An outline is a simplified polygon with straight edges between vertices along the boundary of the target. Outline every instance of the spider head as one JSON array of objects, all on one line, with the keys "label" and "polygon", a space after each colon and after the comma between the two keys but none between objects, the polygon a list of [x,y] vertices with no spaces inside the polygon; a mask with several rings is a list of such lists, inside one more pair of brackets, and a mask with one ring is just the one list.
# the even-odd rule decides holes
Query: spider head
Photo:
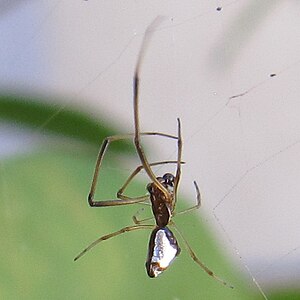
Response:
[{"label": "spider head", "polygon": [[[171,194],[173,191],[175,179],[174,175],[170,173],[166,173],[162,176],[164,177],[157,177],[157,179]],[[147,186],[148,191],[151,193],[153,193],[153,183],[149,183]]]},{"label": "spider head", "polygon": [[167,174],[164,174],[162,178],[163,178],[163,183],[167,188],[169,187],[173,188],[174,187],[174,183],[175,179],[174,175],[170,173],[165,173]]},{"label": "spider head", "polygon": [[171,193],[173,193],[174,189],[174,185],[175,179],[174,175],[170,173],[165,173],[162,178],[161,176],[159,180],[165,188]]}]

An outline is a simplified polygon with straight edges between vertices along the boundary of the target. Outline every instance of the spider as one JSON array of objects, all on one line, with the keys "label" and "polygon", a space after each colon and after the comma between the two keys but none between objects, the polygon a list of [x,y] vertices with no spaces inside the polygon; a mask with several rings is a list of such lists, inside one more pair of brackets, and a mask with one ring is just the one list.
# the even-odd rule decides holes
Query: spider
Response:
[{"label": "spider", "polygon": [[[88,202],[91,207],[97,207],[116,206],[140,203],[144,203],[150,199],[152,210],[156,225],[143,224],[152,217],[138,221],[137,216],[133,216],[134,225],[125,227],[119,230],[101,237],[93,242],[79,254],[75,257],[75,261],[100,242],[119,235],[123,233],[143,229],[153,229],[149,239],[148,254],[146,262],[146,269],[149,277],[156,277],[166,270],[181,251],[175,236],[168,226],[172,225],[181,237],[191,257],[207,274],[223,284],[228,285],[225,281],[215,275],[213,271],[206,267],[196,255],[171,218],[175,215],[182,214],[197,209],[201,206],[201,197],[198,185],[194,180],[197,204],[189,208],[179,212],[175,212],[177,197],[177,193],[181,175],[182,155],[182,144],[181,123],[179,118],[177,118],[177,136],[159,132],[141,132],[139,118],[139,76],[141,63],[155,27],[161,22],[162,17],[157,17],[148,27],[144,35],[135,70],[133,83],[134,125],[134,133],[125,135],[116,135],[105,138],[100,148],[96,163],[92,182],[88,198]],[[109,145],[113,141],[132,139],[141,163],[132,173],[117,193],[117,199],[113,200],[101,200],[99,201],[94,199],[99,172],[104,156]],[[170,160],[150,163],[147,158],[141,143],[141,136],[159,136],[176,140],[177,142],[177,160],[174,161]],[[133,198],[123,194],[126,188],[132,180],[143,168],[151,181],[147,186],[148,194]],[[167,173],[160,177],[156,177],[152,170],[152,166],[163,165],[165,164],[176,164],[176,171],[175,175]]]}]

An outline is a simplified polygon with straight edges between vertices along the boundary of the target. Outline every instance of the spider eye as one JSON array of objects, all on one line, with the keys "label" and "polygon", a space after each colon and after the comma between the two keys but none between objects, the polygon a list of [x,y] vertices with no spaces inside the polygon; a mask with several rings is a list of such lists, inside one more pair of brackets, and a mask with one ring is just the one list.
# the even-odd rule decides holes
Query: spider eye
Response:
[{"label": "spider eye", "polygon": [[165,173],[167,174],[164,174],[163,178],[165,183],[170,186],[173,186],[174,185],[174,181],[175,179],[174,175],[170,173]]}]

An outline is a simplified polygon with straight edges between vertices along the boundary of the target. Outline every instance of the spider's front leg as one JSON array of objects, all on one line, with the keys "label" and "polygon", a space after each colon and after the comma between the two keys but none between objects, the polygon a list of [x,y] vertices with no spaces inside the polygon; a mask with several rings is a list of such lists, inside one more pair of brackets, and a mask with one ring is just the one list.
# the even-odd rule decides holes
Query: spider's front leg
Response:
[{"label": "spider's front leg", "polygon": [[99,172],[102,164],[103,159],[108,147],[111,142],[120,140],[131,139],[133,135],[130,134],[126,135],[118,135],[107,137],[103,142],[100,148],[97,159],[94,172],[92,183],[88,197],[88,202],[91,207],[101,207],[108,206],[125,205],[138,202],[141,200],[135,199],[136,200],[131,199],[123,200],[118,199],[112,200],[94,200],[95,190],[96,192],[96,187],[98,179]]},{"label": "spider's front leg", "polygon": [[[94,197],[98,180],[99,173],[103,160],[105,154],[111,142],[117,141],[121,140],[132,139],[134,135],[132,134],[127,134],[123,135],[118,135],[107,137],[103,142],[100,148],[97,159],[96,163],[92,182],[90,190],[88,197],[88,202],[91,207],[96,207],[115,206],[131,204],[138,203],[146,200],[149,196],[144,196],[133,198],[126,196],[122,194],[124,190],[131,180],[140,170],[137,168],[125,183],[123,187],[119,190],[117,197],[120,199],[104,200],[94,200]],[[146,136],[159,136],[173,139],[177,139],[177,137],[172,135],[167,134],[158,132],[144,132],[139,135]],[[154,163],[154,165],[164,163],[169,163],[167,162],[161,162],[157,163]]]},{"label": "spider's front leg", "polygon": [[[133,179],[140,171],[144,169],[144,167],[145,166],[141,165],[137,167],[128,178],[124,184],[118,192],[117,195],[118,198],[126,200],[127,199],[131,199],[131,197],[124,195],[124,192],[126,188],[127,188],[129,184]],[[161,161],[159,162],[149,163],[149,166],[155,166],[167,164],[177,164],[177,161]],[[137,199],[146,200],[149,198],[148,193],[147,195],[138,197],[134,197]],[[181,162],[179,163],[183,164],[186,162]]]},{"label": "spider's front leg", "polygon": [[201,196],[200,191],[198,185],[196,181],[193,182],[195,187],[196,193],[196,204],[191,207],[188,208],[178,212],[174,212],[173,215],[173,216],[182,214],[193,211],[193,210],[198,209],[201,207]]}]

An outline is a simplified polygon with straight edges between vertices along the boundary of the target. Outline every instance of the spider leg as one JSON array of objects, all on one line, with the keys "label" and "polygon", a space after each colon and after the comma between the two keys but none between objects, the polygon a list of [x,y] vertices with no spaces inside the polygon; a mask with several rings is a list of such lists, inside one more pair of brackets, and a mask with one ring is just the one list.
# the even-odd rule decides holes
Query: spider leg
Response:
[{"label": "spider leg", "polygon": [[179,118],[177,118],[178,126],[178,130],[177,149],[177,168],[175,177],[174,188],[173,210],[173,212],[174,212],[177,200],[177,196],[178,186],[180,181],[181,175],[181,163],[182,153],[182,147],[183,143],[182,140],[181,127],[181,123]]},{"label": "spider leg", "polygon": [[137,62],[134,75],[133,89],[134,115],[134,127],[135,131],[134,136],[134,143],[139,157],[143,166],[151,181],[154,182],[157,187],[164,193],[166,198],[168,198],[168,192],[166,188],[158,181],[150,166],[145,154],[143,148],[141,144],[140,135],[141,135],[139,121],[139,111],[138,107],[139,101],[139,79],[140,67],[145,54],[149,43],[151,39],[155,28],[161,23],[164,18],[160,16],[155,19],[148,27],[144,35]]},{"label": "spider leg", "polygon": [[174,227],[178,233],[181,237],[184,242],[185,246],[188,251],[191,258],[210,276],[222,284],[230,288],[233,288],[233,286],[229,284],[225,281],[219,277],[202,262],[197,256],[183,235],[173,221],[171,223]]},{"label": "spider leg", "polygon": [[201,196],[199,188],[196,181],[193,182],[195,187],[196,193],[196,204],[189,208],[183,210],[183,211],[175,212],[174,211],[173,216],[182,214],[193,211],[193,210],[198,209],[200,208],[201,204]]},{"label": "spider leg", "polygon": [[[132,139],[134,135],[132,134],[128,134],[126,135],[117,135],[108,137],[103,141],[99,151],[96,163],[92,182],[90,190],[88,197],[88,202],[91,207],[98,207],[109,206],[124,205],[136,203],[143,201],[146,199],[144,196],[140,198],[130,199],[125,199],[107,200],[99,201],[94,199],[99,172],[105,154],[107,150],[110,143],[115,141],[127,139]],[[148,136],[160,136],[168,138],[177,139],[177,137],[172,135],[167,134],[158,132],[144,132],[139,135]]]},{"label": "spider leg", "polygon": [[144,223],[142,222],[148,221],[154,219],[154,216],[146,218],[140,220],[137,218],[137,214],[135,214],[132,218],[134,222],[134,223],[138,225]]},{"label": "spider leg", "polygon": [[137,225],[141,224],[146,221],[154,219],[154,216],[153,216],[139,220],[137,216],[139,215],[141,211],[144,211],[144,208],[142,208],[138,210],[132,217],[133,222]]},{"label": "spider leg", "polygon": [[121,229],[112,233],[105,235],[99,238],[93,242],[77,255],[74,259],[74,261],[78,260],[81,257],[87,252],[101,242],[127,232],[128,232],[141,229],[146,229],[153,228],[153,225],[135,225],[131,226],[128,226]]},{"label": "spider leg", "polygon": [[[141,165],[137,167],[128,178],[124,184],[120,189],[117,194],[117,197],[123,200],[133,199],[131,197],[124,195],[124,192],[127,187],[129,184],[133,179],[144,167],[145,166]],[[176,161],[161,161],[159,162],[149,163],[150,166],[154,166],[166,164],[175,164],[178,162]],[[146,196],[135,197],[135,199],[141,199],[141,201],[149,199],[149,197],[148,195],[144,195]],[[181,162],[181,164],[184,164],[186,162]]]}]

